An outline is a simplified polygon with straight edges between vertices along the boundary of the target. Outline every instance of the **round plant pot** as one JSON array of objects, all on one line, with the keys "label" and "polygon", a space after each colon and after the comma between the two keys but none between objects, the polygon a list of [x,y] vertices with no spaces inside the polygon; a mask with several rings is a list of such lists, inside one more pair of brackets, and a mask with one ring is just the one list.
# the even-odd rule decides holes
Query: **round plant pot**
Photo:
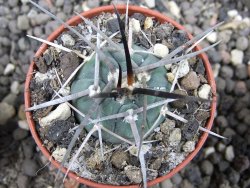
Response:
[{"label": "round plant pot", "polygon": [[[147,186],[152,186],[174,176],[178,172],[183,168],[194,158],[201,148],[207,138],[208,133],[203,133],[200,138],[196,146],[195,150],[186,157],[186,159],[175,168],[167,174],[148,182]],[[208,59],[205,54],[200,54],[199,56],[202,60],[204,64],[208,81],[212,89],[212,93],[213,95],[212,99],[213,101],[211,105],[210,117],[207,121],[205,128],[209,130],[211,129],[215,115],[216,105],[216,87],[215,82],[210,64]],[[181,30],[186,30],[183,26],[171,19],[163,15],[158,12],[136,6],[129,6],[129,14],[140,13],[150,17],[153,17],[157,20],[161,22],[166,22],[170,23],[178,29]],[[34,120],[32,118],[32,112],[26,112],[26,115],[30,130],[35,141],[42,152],[51,162],[56,168],[60,168],[60,163],[54,160],[51,155],[48,151],[44,146],[37,132]],[[80,183],[93,187],[105,188],[118,187],[128,187],[130,188],[139,187],[139,185],[120,186],[116,186],[108,185],[97,183],[87,179],[78,176],[74,173],[70,171],[68,175]],[[35,62],[32,62],[29,68],[27,75],[25,86],[25,107],[29,108],[31,103],[30,90],[29,88],[35,66]],[[87,18],[91,18],[98,15],[103,12],[114,12],[113,6],[105,6],[97,8],[81,13],[81,15]],[[52,41],[58,37],[65,29],[63,25],[57,29],[49,36],[47,40]],[[82,22],[81,17],[75,16],[66,22],[70,25],[76,25]],[[41,56],[48,46],[46,44],[42,44],[34,56]],[[121,5],[116,7],[120,13],[126,13],[126,5]],[[62,167],[62,171],[65,173],[67,169]],[[198,45],[195,50],[199,50],[201,49]],[[189,38],[193,38],[192,37],[189,33]]]}]

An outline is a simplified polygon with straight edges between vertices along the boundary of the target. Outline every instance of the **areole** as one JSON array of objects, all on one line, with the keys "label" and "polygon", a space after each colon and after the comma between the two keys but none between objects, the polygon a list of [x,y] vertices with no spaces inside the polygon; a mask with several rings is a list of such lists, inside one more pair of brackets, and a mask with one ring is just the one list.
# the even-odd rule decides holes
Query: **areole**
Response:
[{"label": "areole", "polygon": [[[212,89],[213,97],[213,102],[211,105],[210,117],[207,122],[206,129],[210,130],[212,126],[215,115],[216,105],[216,89],[215,82],[210,64],[208,59],[205,54],[198,55],[202,60],[204,64],[208,81]],[[161,182],[171,177],[187,165],[194,157],[199,151],[207,138],[208,134],[204,132],[200,138],[197,144],[195,149],[192,153],[187,156],[187,158],[174,169],[169,173],[164,176],[160,177],[148,182],[148,186],[151,186]],[[166,22],[170,23],[178,29],[181,30],[186,30],[184,27],[173,20],[157,12],[147,9],[136,6],[129,6],[129,14],[140,13],[154,18],[163,23]],[[42,142],[36,130],[35,123],[32,117],[32,112],[26,112],[27,119],[32,135],[41,151],[51,162],[56,168],[60,168],[60,163],[54,160],[48,150],[44,147]],[[79,177],[75,173],[71,172],[67,175],[72,178],[81,183],[93,187],[105,188],[120,187],[129,187],[127,188],[139,187],[139,185],[119,186],[109,185],[97,183],[84,178]],[[25,88],[25,108],[29,108],[31,103],[30,96],[30,90],[29,88],[32,77],[33,69],[34,71],[35,65],[33,61],[29,68],[26,79]],[[81,13],[81,15],[87,18],[91,18],[103,12],[114,12],[113,6],[106,6],[102,7],[99,7],[86,12]],[[52,41],[58,37],[65,29],[64,26],[61,26],[56,30],[48,37],[47,41]],[[79,16],[75,16],[66,22],[70,25],[76,25],[82,21]],[[40,56],[47,49],[47,45],[43,44],[38,50],[34,56]],[[126,13],[126,5],[118,5],[117,8],[120,13]],[[67,169],[62,167],[62,171],[65,173]],[[200,47],[196,47],[196,50],[200,50]],[[190,34],[189,36],[191,39],[192,37]]]}]

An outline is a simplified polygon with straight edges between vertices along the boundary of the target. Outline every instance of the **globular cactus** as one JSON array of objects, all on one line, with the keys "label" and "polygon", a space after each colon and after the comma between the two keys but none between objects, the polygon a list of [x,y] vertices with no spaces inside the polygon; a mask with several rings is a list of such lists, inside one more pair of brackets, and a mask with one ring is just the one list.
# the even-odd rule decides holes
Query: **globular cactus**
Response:
[{"label": "globular cactus", "polygon": [[[130,109],[137,109],[143,106],[143,95],[136,95],[131,98],[126,97],[125,101],[121,102],[119,100],[115,100],[111,98],[107,98],[101,103],[97,112],[91,115],[92,120],[97,118],[124,112]],[[71,86],[71,93],[76,93],[88,89],[90,85],[94,84],[93,74],[94,76],[95,57],[93,56],[90,61],[85,64],[81,69],[73,82]],[[150,78],[147,83],[147,88],[155,89],[159,89],[159,88],[163,91],[169,91],[171,86],[171,85],[166,78],[166,70],[164,66],[155,69],[150,72],[149,76]],[[121,120],[111,120],[102,122],[103,126],[117,134],[129,140],[134,140],[132,132],[129,124]],[[139,66],[142,66],[154,63],[160,60],[156,56],[149,54],[140,53],[136,53],[131,56],[132,60]],[[106,50],[105,54],[116,62],[116,68],[118,68],[118,62],[121,65],[122,71],[126,71],[126,63],[125,56],[124,52],[120,51],[110,51]],[[86,96],[73,101],[73,105],[78,109],[84,114],[86,114],[89,112],[89,108],[93,103],[93,99],[88,96]],[[162,107],[158,107],[147,111],[147,124],[143,126],[145,132],[149,130],[152,126],[159,115],[161,108]],[[108,77],[109,71],[106,65],[102,62],[100,62],[100,79],[99,84],[102,90],[108,81]],[[102,135],[104,140],[113,143],[119,143],[122,141],[106,133],[104,131]],[[148,105],[156,102],[163,99],[157,97],[151,96],[147,96],[147,103]],[[140,130],[140,126],[142,126],[143,121],[142,112],[138,116],[138,120],[136,121],[138,130]],[[141,47],[133,45],[133,49],[142,51],[146,50]],[[78,114],[76,114],[77,119],[82,122],[84,118]],[[135,79],[135,84],[143,85],[142,84],[139,79]],[[88,131],[92,129],[93,125],[89,125],[85,127]],[[159,125],[165,119],[161,118],[163,119],[156,124]]]}]

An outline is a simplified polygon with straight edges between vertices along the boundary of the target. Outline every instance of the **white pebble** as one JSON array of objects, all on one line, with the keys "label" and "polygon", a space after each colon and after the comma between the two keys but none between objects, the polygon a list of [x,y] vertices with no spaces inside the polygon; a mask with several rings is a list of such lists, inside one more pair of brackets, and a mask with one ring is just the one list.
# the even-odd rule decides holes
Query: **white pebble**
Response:
[{"label": "white pebble", "polygon": [[217,40],[217,36],[218,38],[217,33],[218,32],[213,32],[207,36],[207,40],[211,43],[215,43]]},{"label": "white pebble", "polygon": [[153,19],[151,17],[147,17],[145,20],[144,25],[144,29],[146,30],[151,28],[152,26],[153,28]]},{"label": "white pebble", "polygon": [[45,74],[38,72],[35,74],[35,79],[37,83],[43,82],[45,80],[49,78],[48,75],[49,74]]},{"label": "white pebble", "polygon": [[65,103],[61,104],[55,109],[55,110],[51,112],[46,116],[40,119],[40,125],[43,127],[48,126],[50,125],[52,121],[57,120],[65,120],[69,118],[71,114],[71,111],[69,106]]},{"label": "white pebble", "polygon": [[173,142],[178,143],[181,141],[181,129],[177,128],[174,128],[172,132],[170,133],[169,138],[169,142]]},{"label": "white pebble", "polygon": [[140,23],[140,21],[134,18],[131,19],[132,27],[133,31],[137,33],[140,32],[141,28]]},{"label": "white pebble", "polygon": [[238,15],[238,11],[235,9],[231,10],[230,9],[227,13],[228,16],[232,18],[236,17]]},{"label": "white pebble", "polygon": [[231,61],[234,66],[235,64],[235,66],[243,63],[244,54],[243,51],[236,49],[235,49],[231,51]]},{"label": "white pebble", "polygon": [[20,90],[20,85],[18,81],[14,81],[14,83],[13,81],[10,87],[11,93],[15,94],[19,94]]},{"label": "white pebble", "polygon": [[201,98],[205,99],[209,99],[209,95],[211,90],[211,86],[209,84],[205,84],[201,86],[198,91],[198,96]]},{"label": "white pebble", "polygon": [[63,43],[64,46],[74,46],[75,45],[75,41],[73,37],[71,35],[67,34],[63,34],[61,37],[61,39]]},{"label": "white pebble", "polygon": [[234,149],[232,145],[231,145],[227,147],[225,151],[225,156],[226,160],[230,162],[233,161],[234,157],[235,159]]},{"label": "white pebble", "polygon": [[167,4],[168,8],[173,15],[178,18],[182,17],[181,16],[180,13],[180,9],[178,5],[177,5],[175,1],[169,1]]},{"label": "white pebble", "polygon": [[181,64],[177,65],[173,65],[172,68],[171,72],[175,75],[178,69],[179,66],[179,68],[178,78],[181,78],[185,76],[189,73],[190,69],[189,64],[187,60],[184,60]]},{"label": "white pebble", "polygon": [[206,158],[210,155],[215,152],[215,148],[211,146],[212,147],[208,147],[204,149],[204,157]]},{"label": "white pebble", "polygon": [[214,78],[217,78],[219,74],[221,66],[221,65],[217,63],[217,64],[212,65],[212,67]]},{"label": "white pebble", "polygon": [[18,123],[19,128],[26,130],[29,130],[29,126],[27,122],[27,120],[19,120]]},{"label": "white pebble", "polygon": [[225,144],[224,144],[220,142],[217,146],[217,150],[220,152],[223,152],[224,151],[226,147]]},{"label": "white pebble", "polygon": [[162,58],[163,58],[167,55],[169,54],[169,50],[167,46],[163,45],[164,44],[157,43],[156,45],[155,43],[154,50],[154,54]]},{"label": "white pebble", "polygon": [[155,0],[145,0],[146,5],[150,8],[154,8],[155,6]]},{"label": "white pebble", "polygon": [[173,83],[175,76],[171,71],[170,73],[168,73],[166,74],[167,78],[168,81],[172,83]]},{"label": "white pebble", "polygon": [[183,146],[183,151],[189,153],[195,150],[195,142],[193,141],[187,141]]},{"label": "white pebble", "polygon": [[4,71],[4,75],[8,75],[14,72],[15,68],[16,67],[12,64],[10,63],[8,64],[7,64]]},{"label": "white pebble", "polygon": [[67,150],[68,149],[64,148],[57,147],[55,151],[52,153],[52,158],[53,156],[55,160],[59,162],[62,162],[63,158],[66,153]]}]

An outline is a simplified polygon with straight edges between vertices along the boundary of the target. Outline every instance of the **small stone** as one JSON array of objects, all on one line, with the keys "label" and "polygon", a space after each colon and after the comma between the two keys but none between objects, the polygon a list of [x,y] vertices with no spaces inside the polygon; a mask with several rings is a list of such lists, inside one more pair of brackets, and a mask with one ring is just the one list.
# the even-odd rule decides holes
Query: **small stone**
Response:
[{"label": "small stone", "polygon": [[130,166],[126,166],[124,169],[126,175],[129,179],[132,182],[137,184],[141,183],[142,179],[140,168],[134,166],[128,165]]},{"label": "small stone", "polygon": [[23,140],[23,139],[27,137],[29,132],[26,130],[19,128],[18,128],[14,130],[13,134],[13,138],[17,141]]},{"label": "small stone", "polygon": [[178,76],[178,78],[181,78],[185,76],[189,73],[190,69],[189,64],[187,60],[185,60],[178,65],[180,66],[173,65],[171,71],[174,75],[175,75],[178,69],[179,69]]},{"label": "small stone", "polygon": [[29,178],[26,176],[20,173],[17,178],[17,182],[16,182],[18,186],[18,188],[27,188],[29,183]]},{"label": "small stone", "polygon": [[56,5],[58,7],[62,7],[64,3],[64,0],[56,0],[55,6]]},{"label": "small stone", "polygon": [[170,83],[174,83],[173,82],[175,78],[175,75],[171,72],[170,72],[166,74],[167,79]]},{"label": "small stone", "polygon": [[213,32],[207,36],[207,40],[211,43],[215,43],[216,42],[218,37],[217,36],[217,32]]},{"label": "small stone", "polygon": [[161,158],[159,158],[155,159],[155,160],[151,162],[150,167],[150,169],[157,170],[159,170],[161,166],[162,160]]},{"label": "small stone", "polygon": [[234,18],[235,17],[239,14],[237,10],[235,9],[231,10],[230,9],[227,13],[227,14],[230,18]]},{"label": "small stone", "polygon": [[17,95],[12,93],[9,93],[8,95],[3,98],[2,102],[4,102],[12,106],[15,106],[16,104],[17,99]]},{"label": "small stone", "polygon": [[235,75],[237,78],[242,80],[247,78],[248,76],[247,66],[245,64],[241,64],[236,66]]},{"label": "small stone", "polygon": [[8,104],[4,102],[1,102],[0,105],[0,125],[5,125],[3,124],[7,123],[7,121],[15,115],[15,108],[11,105]]},{"label": "small stone", "polygon": [[221,78],[222,77],[217,77],[216,80],[216,87],[218,91],[219,92],[223,92],[224,91],[226,87],[226,83],[225,79]]},{"label": "small stone", "polygon": [[179,185],[182,181],[182,175],[181,177],[180,173],[176,173],[171,179],[172,179],[172,181],[175,185]]},{"label": "small stone", "polygon": [[224,78],[232,78],[234,74],[234,70],[230,67],[232,66],[225,65],[221,67],[220,72],[220,76]]},{"label": "small stone", "polygon": [[144,24],[144,30],[145,30],[149,29],[153,27],[153,19],[150,17],[146,17]]},{"label": "small stone", "polygon": [[188,188],[195,188],[193,184],[192,186],[192,182],[191,184],[188,180],[184,179],[180,185],[180,187],[181,187],[185,188],[183,187]]},{"label": "small stone", "polygon": [[232,145],[231,145],[227,147],[225,151],[225,158],[227,161],[232,162],[235,156],[234,151],[234,149]]},{"label": "small stone", "polygon": [[182,148],[184,152],[189,153],[190,153],[195,150],[195,142],[193,141],[187,141],[183,146]]},{"label": "small stone", "polygon": [[248,157],[243,155],[239,155],[241,156],[236,156],[233,163],[234,163],[234,166],[235,170],[236,170],[240,173],[244,172],[245,170],[249,169],[250,165],[250,162]]},{"label": "small stone", "polygon": [[111,19],[107,21],[107,30],[113,34],[114,33],[118,31],[119,31],[119,26],[118,22],[116,18],[112,19]]},{"label": "small stone", "polygon": [[212,65],[212,67],[214,78],[217,78],[219,74],[219,72],[221,65],[217,63],[217,64]]},{"label": "small stone", "polygon": [[158,43],[154,45],[154,54],[155,54],[160,57],[163,58],[167,55],[169,54],[169,50],[167,46],[166,46],[162,44]]},{"label": "small stone", "polygon": [[17,21],[17,25],[18,29],[23,30],[28,30],[30,28],[29,19],[27,16],[28,15],[20,15],[19,17],[18,15]]},{"label": "small stone", "polygon": [[233,185],[238,183],[240,179],[240,174],[232,168],[229,168],[226,172],[226,173],[228,176],[229,181],[233,184]]},{"label": "small stone", "polygon": [[209,84],[205,84],[201,86],[198,90],[198,96],[201,98],[205,99],[209,99],[210,94],[211,90],[211,86]]},{"label": "small stone", "polygon": [[203,162],[202,160],[201,167],[201,171],[206,175],[212,175],[214,170],[214,167],[212,163],[208,160],[204,160]]},{"label": "small stone", "polygon": [[40,126],[44,127],[48,126],[55,120],[64,120],[68,119],[71,115],[71,111],[69,106],[65,103],[61,104],[55,109],[55,110],[51,112],[45,117],[41,118],[39,122],[40,124]]},{"label": "small stone", "polygon": [[231,57],[230,53],[224,50],[223,50],[219,52],[222,58],[223,63],[225,64],[229,64],[231,59]]},{"label": "small stone", "polygon": [[234,90],[235,95],[238,96],[244,96],[246,94],[247,90],[246,83],[243,81],[240,81],[236,82]]},{"label": "small stone", "polygon": [[26,159],[25,159],[22,164],[22,170],[23,174],[28,175],[26,176],[34,177],[38,175],[36,174],[39,168],[36,162],[34,161],[36,160]]},{"label": "small stone", "polygon": [[25,105],[23,104],[19,106],[18,113],[18,118],[21,120],[26,120],[25,107]]},{"label": "small stone", "polygon": [[74,46],[75,44],[75,40],[71,35],[67,34],[63,34],[61,37],[61,39],[63,43],[64,46]]},{"label": "small stone", "polygon": [[236,49],[235,49],[231,51],[231,63],[236,66],[237,65],[244,63],[243,62],[244,55],[243,51]]},{"label": "small stone", "polygon": [[215,148],[211,146],[212,147],[206,147],[204,150],[204,157],[206,158],[210,155],[215,152]]},{"label": "small stone", "polygon": [[176,3],[175,1],[168,1],[167,4],[168,9],[175,17],[179,19],[181,16],[180,12],[181,12],[180,8],[179,7]]},{"label": "small stone", "polygon": [[220,152],[223,153],[224,152],[226,147],[223,143],[219,142],[217,145],[216,149]]},{"label": "small stone", "polygon": [[168,179],[162,182],[161,183],[161,187],[166,188],[174,188],[174,186],[171,180],[172,179]]},{"label": "small stone", "polygon": [[155,0],[145,0],[145,2],[149,9],[150,8],[154,8],[155,6]]},{"label": "small stone", "polygon": [[67,151],[67,150],[68,149],[64,148],[57,147],[55,151],[53,151],[52,156],[52,158],[53,156],[55,160],[59,162],[62,162],[63,158]]},{"label": "small stone", "polygon": [[236,48],[239,50],[243,51],[247,49],[248,49],[249,43],[248,39],[246,37],[242,36],[238,38],[236,42]]},{"label": "small stone", "polygon": [[173,129],[174,127],[175,129],[175,124],[176,122],[175,121],[170,119],[166,119],[165,122],[160,125],[160,129],[162,133],[166,134],[170,133],[168,132]]},{"label": "small stone", "polygon": [[19,120],[18,123],[19,128],[29,131],[29,126],[27,120]]},{"label": "small stone", "polygon": [[179,128],[174,128],[172,132],[170,134],[168,139],[170,143],[179,143],[181,140],[181,134],[182,136],[181,129]]},{"label": "small stone", "polygon": [[68,53],[64,55],[63,55],[61,59],[61,63],[60,66],[63,71],[63,75],[65,80],[67,80],[69,77],[78,66],[80,62],[80,60],[75,53]]},{"label": "small stone", "polygon": [[46,79],[50,79],[49,78],[48,74],[42,74],[44,73],[37,72],[35,75],[35,79],[37,83],[45,81]]},{"label": "small stone", "polygon": [[191,183],[192,181],[192,184],[196,185],[200,185],[202,181],[201,173],[199,167],[195,165],[190,164],[192,165],[188,165],[185,170],[185,174],[187,178]]},{"label": "small stone", "polygon": [[40,57],[34,57],[33,60],[37,67],[39,72],[43,73],[44,75],[46,73],[48,68],[46,62],[45,63],[44,58]]},{"label": "small stone", "polygon": [[8,75],[14,72],[15,68],[15,65],[14,65],[10,63],[8,63],[5,68],[4,71],[4,75]]},{"label": "small stone", "polygon": [[12,93],[17,95],[18,93],[19,95],[20,90],[20,86],[19,82],[16,81],[12,82],[12,83],[10,87]]},{"label": "small stone", "polygon": [[140,21],[134,18],[131,19],[132,27],[133,31],[137,33],[141,31]]},{"label": "small stone", "polygon": [[126,166],[129,160],[129,157],[127,152],[121,151],[116,151],[116,153],[115,151],[111,157],[111,162],[115,167],[119,169],[123,169],[124,167],[125,166]]},{"label": "small stone", "polygon": [[194,71],[190,71],[181,81],[181,85],[187,90],[194,90],[198,88],[200,84],[200,80],[198,76]]}]

